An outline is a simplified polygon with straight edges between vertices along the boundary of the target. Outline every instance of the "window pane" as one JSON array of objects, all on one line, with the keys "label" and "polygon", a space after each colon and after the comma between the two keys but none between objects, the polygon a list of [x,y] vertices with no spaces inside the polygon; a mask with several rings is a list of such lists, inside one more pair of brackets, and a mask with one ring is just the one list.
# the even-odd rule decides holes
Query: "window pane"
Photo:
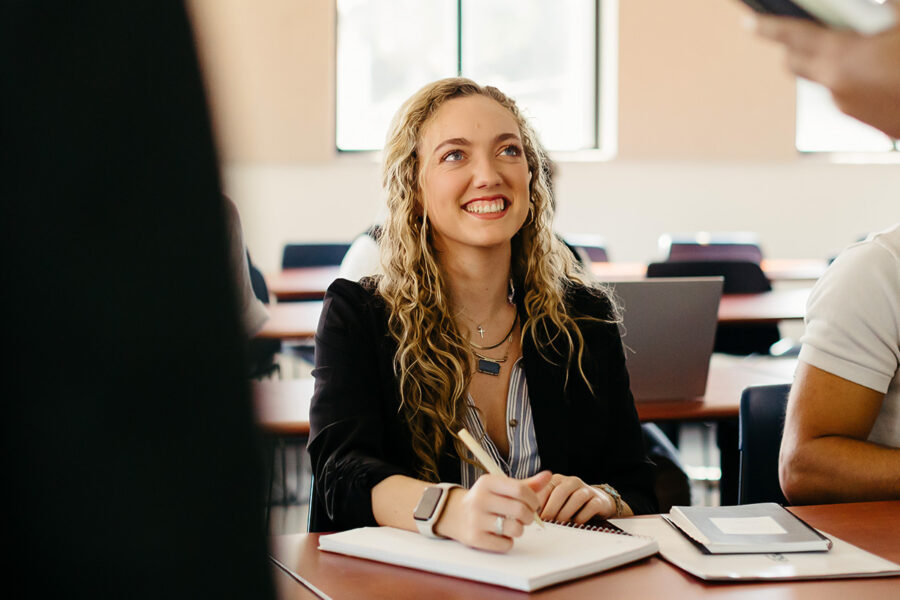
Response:
[{"label": "window pane", "polygon": [[893,144],[885,134],[841,112],[834,104],[829,91],[824,87],[807,80],[797,79],[797,118],[796,147],[802,152],[879,152],[893,150]]},{"label": "window pane", "polygon": [[514,98],[537,130],[543,143],[551,150],[576,150],[596,147],[596,114],[597,96],[595,70],[595,0],[502,0],[462,0],[462,73],[481,84],[493,85]]},{"label": "window pane", "polygon": [[388,1],[352,0],[338,0],[337,81],[336,141],[339,149],[369,150],[382,148],[391,117],[404,101],[419,88],[432,80],[457,75],[457,41],[456,37],[457,5],[456,0],[394,0]]}]

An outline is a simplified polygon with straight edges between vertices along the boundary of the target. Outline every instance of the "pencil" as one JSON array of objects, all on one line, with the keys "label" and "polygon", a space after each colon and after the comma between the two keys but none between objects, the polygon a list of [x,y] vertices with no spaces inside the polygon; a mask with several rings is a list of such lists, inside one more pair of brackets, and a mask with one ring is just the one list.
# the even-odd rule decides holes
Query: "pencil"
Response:
[{"label": "pencil", "polygon": [[[458,433],[460,438],[475,457],[485,471],[491,474],[506,475],[503,471],[483,448],[464,427]],[[543,527],[544,525],[537,512],[533,511],[534,522]]]}]

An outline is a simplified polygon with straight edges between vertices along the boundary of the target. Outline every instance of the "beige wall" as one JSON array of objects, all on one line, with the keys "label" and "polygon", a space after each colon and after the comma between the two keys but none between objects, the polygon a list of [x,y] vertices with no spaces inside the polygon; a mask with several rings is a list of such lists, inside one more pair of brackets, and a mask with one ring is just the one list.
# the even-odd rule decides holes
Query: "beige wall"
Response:
[{"label": "beige wall", "polygon": [[[656,253],[656,236],[665,231],[751,229],[758,231],[770,256],[826,256],[861,233],[897,221],[898,213],[891,192],[900,189],[900,165],[843,165],[796,155],[793,148],[794,114],[794,81],[784,72],[778,50],[756,39],[740,26],[744,8],[735,0],[619,0],[619,155],[609,162],[574,161],[561,156],[557,189],[561,207],[557,222],[559,231],[593,231],[605,235],[615,260],[648,260]],[[338,156],[334,150],[334,5],[332,0],[191,0],[223,162],[224,185],[241,210],[247,241],[255,260],[265,269],[277,269],[282,245],[287,241],[349,239],[367,227],[379,210],[378,157]]]},{"label": "beige wall", "polygon": [[334,26],[335,12],[332,0],[189,0],[218,136],[221,156],[225,163],[297,163],[330,160],[334,153]]},{"label": "beige wall", "polygon": [[735,0],[620,0],[619,70],[619,156],[623,158],[735,159],[790,159],[795,156],[793,142],[794,108],[794,82],[781,67],[779,50],[748,33],[742,22],[748,15],[747,9]]}]

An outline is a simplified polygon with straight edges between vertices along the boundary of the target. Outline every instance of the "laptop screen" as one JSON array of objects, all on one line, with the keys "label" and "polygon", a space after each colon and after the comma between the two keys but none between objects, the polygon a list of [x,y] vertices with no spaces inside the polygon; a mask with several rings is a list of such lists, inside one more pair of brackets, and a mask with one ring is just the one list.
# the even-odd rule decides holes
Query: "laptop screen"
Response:
[{"label": "laptop screen", "polygon": [[689,399],[704,395],[717,324],[718,307],[723,285],[723,277],[698,277],[694,278],[656,278],[634,281],[623,281],[609,284],[622,310],[623,320],[620,326],[634,400]]}]

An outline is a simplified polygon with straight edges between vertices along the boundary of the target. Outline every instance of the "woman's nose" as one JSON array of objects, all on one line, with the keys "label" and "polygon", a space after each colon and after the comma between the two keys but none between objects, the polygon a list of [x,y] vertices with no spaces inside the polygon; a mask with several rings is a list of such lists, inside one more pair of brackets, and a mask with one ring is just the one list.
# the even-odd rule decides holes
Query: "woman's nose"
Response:
[{"label": "woman's nose", "polygon": [[502,176],[492,157],[482,157],[474,161],[473,183],[476,188],[490,187],[498,184],[502,182]]}]

